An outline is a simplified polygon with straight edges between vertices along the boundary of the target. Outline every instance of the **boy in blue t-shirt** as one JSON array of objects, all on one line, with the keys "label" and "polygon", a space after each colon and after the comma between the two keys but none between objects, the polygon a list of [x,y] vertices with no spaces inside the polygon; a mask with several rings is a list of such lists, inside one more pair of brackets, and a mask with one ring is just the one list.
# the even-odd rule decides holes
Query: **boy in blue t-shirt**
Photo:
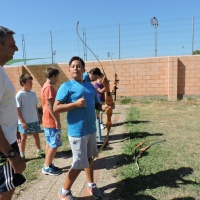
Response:
[{"label": "boy in blue t-shirt", "polygon": [[100,191],[94,182],[93,177],[93,166],[91,162],[93,156],[96,156],[97,152],[96,135],[96,118],[95,109],[100,110],[105,110],[109,106],[100,104],[98,99],[96,90],[92,84],[88,81],[83,82],[82,77],[85,70],[85,64],[83,60],[76,56],[70,59],[69,64],[69,71],[72,79],[67,82],[63,83],[58,90],[55,103],[54,104],[54,111],[59,113],[64,112],[68,112],[67,116],[68,130],[68,135],[73,155],[73,162],[71,167],[67,174],[63,187],[58,194],[59,199],[73,200],[77,198],[72,196],[70,189],[76,179],[83,168],[85,171],[88,183],[88,191],[92,194],[95,199],[102,199],[102,195]]}]

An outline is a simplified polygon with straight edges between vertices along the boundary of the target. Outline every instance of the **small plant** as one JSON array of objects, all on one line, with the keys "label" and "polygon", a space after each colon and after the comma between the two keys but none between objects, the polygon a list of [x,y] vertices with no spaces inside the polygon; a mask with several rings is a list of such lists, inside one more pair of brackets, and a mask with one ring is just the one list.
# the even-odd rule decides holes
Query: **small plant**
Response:
[{"label": "small plant", "polygon": [[133,100],[129,97],[123,97],[120,101],[120,103],[124,105],[125,104],[127,104],[131,102]]}]

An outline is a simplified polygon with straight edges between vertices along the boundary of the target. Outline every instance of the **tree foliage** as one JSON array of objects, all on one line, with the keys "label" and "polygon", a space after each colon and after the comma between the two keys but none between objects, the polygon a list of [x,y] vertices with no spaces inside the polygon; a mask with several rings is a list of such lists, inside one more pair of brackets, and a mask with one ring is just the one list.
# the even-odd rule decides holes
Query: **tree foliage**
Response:
[{"label": "tree foliage", "polygon": [[200,50],[194,50],[192,53],[192,55],[195,55],[200,54]]}]

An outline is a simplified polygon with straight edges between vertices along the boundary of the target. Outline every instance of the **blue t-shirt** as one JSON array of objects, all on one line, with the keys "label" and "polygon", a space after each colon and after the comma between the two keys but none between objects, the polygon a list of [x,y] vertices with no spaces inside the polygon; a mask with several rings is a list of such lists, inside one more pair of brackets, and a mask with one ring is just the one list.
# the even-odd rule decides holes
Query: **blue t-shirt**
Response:
[{"label": "blue t-shirt", "polygon": [[79,137],[96,132],[96,121],[95,104],[99,101],[97,95],[96,90],[93,85],[89,82],[84,82],[83,84],[74,80],[70,80],[70,81],[63,83],[58,90],[56,97],[56,100],[60,101],[67,104],[68,103],[76,102],[76,101],[84,96],[84,97],[86,101],[86,107],[72,109],[72,110],[68,111],[67,117],[68,127],[68,135],[72,136],[73,137]]},{"label": "blue t-shirt", "polygon": [[89,77],[89,73],[88,72],[84,72],[86,73],[83,73],[83,81],[86,82],[91,82]]}]

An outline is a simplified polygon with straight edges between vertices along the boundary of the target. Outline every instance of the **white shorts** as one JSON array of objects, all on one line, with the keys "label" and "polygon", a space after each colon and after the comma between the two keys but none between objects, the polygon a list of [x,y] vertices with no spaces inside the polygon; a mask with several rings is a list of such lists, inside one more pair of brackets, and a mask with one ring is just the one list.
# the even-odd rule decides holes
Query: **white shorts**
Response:
[{"label": "white shorts", "polygon": [[91,134],[81,137],[74,137],[68,136],[69,138],[70,145],[72,150],[73,158],[72,168],[75,169],[81,169],[88,168],[89,166],[88,158],[93,158],[91,157],[96,156],[97,152],[96,136],[96,132],[92,134]]}]

